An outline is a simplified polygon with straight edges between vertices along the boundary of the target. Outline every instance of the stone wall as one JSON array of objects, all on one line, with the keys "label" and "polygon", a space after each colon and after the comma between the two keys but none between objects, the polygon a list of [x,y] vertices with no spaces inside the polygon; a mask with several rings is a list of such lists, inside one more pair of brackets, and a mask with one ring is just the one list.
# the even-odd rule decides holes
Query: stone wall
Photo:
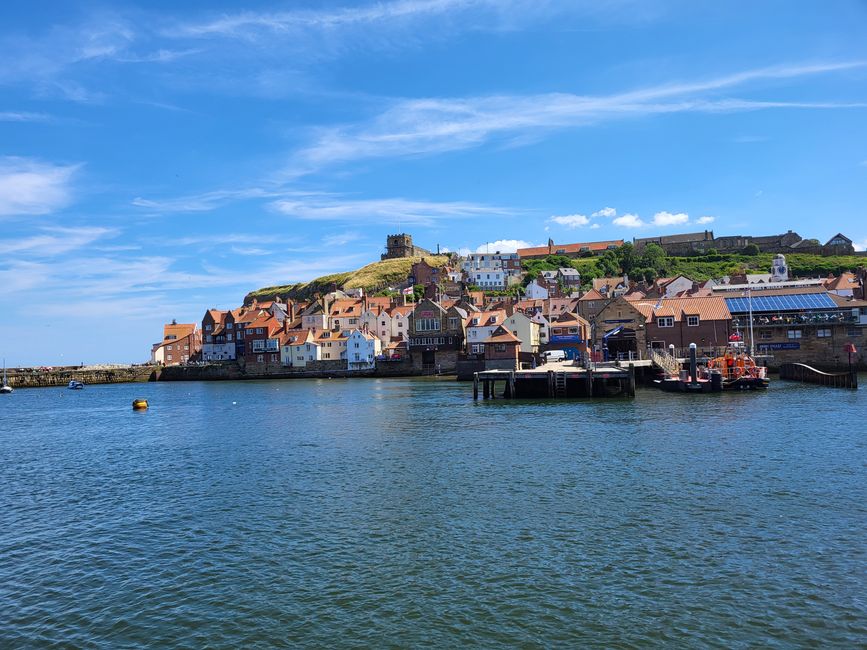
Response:
[{"label": "stone wall", "polygon": [[87,385],[121,383],[146,382],[155,379],[155,374],[159,369],[155,366],[145,365],[103,369],[78,369],[66,368],[47,371],[35,369],[11,369],[7,371],[9,384],[14,388],[22,388],[64,386],[68,385],[70,381],[79,381]]}]

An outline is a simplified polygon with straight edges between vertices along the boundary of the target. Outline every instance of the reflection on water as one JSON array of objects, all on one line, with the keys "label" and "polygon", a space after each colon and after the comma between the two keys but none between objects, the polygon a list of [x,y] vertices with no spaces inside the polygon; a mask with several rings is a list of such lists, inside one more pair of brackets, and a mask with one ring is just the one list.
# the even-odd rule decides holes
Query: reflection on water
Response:
[{"label": "reflection on water", "polygon": [[[866,523],[864,393],[774,382],[770,391],[753,394],[681,395],[642,390],[635,400],[574,401],[471,401],[471,386],[448,381],[400,379],[151,384],[19,391],[0,400],[0,640],[5,647],[63,642],[78,646],[245,647],[296,644],[319,646],[511,644],[636,646],[655,645],[861,645],[867,638],[864,573]],[[132,412],[131,399],[147,397],[150,411]]]}]

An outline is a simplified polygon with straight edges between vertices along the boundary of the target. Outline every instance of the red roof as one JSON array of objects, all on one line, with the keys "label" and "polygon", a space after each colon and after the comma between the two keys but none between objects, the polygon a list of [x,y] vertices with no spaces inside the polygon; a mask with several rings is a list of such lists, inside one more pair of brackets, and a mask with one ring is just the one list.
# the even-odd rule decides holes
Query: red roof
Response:
[{"label": "red roof", "polygon": [[550,252],[548,246],[531,247],[517,250],[518,257],[541,256],[545,256],[549,254],[562,254],[579,253],[583,250],[587,250],[593,252],[605,251],[611,247],[619,247],[624,244],[624,240],[612,240],[608,241],[566,244],[555,244],[551,247]]}]

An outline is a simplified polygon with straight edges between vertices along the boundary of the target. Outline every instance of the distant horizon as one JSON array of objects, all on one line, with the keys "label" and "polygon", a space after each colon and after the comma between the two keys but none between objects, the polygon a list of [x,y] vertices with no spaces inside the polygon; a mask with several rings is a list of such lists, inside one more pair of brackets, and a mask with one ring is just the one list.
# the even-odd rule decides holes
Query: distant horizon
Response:
[{"label": "distant horizon", "polygon": [[264,3],[193,2],[182,4],[161,1],[99,8],[58,3],[47,18],[40,6],[8,4],[0,9],[0,56],[9,63],[0,72],[0,331],[16,366],[114,360],[142,361],[168,321],[196,322],[205,306],[232,306],[251,290],[353,269],[379,258],[387,233],[408,231],[422,247],[458,251],[578,242],[711,230],[718,235],[770,235],[792,230],[823,243],[839,231],[867,249],[867,3],[843,0],[833,7],[735,1],[721,6],[685,2],[527,3],[520,0],[409,0]]}]

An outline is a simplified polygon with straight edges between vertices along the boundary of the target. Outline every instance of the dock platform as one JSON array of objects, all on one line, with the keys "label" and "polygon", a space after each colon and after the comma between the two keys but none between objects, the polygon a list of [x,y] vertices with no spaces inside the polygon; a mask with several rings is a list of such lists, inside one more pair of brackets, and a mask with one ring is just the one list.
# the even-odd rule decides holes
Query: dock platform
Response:
[{"label": "dock platform", "polygon": [[484,399],[496,399],[498,382],[502,382],[502,396],[506,398],[532,398],[545,397],[550,398],[591,397],[635,397],[635,371],[637,367],[650,366],[651,361],[632,361],[621,363],[593,363],[589,368],[569,362],[549,363],[533,369],[509,370],[490,370],[474,373],[473,388],[474,401],[479,399],[480,388]]}]

